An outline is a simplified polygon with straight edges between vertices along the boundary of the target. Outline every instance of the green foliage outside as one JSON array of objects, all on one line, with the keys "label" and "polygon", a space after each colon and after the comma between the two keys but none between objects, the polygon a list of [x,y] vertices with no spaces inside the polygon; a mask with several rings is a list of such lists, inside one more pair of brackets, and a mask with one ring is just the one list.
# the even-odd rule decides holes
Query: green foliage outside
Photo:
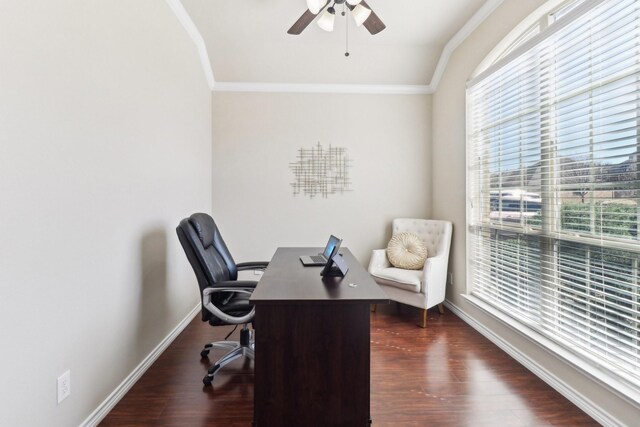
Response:
[{"label": "green foliage outside", "polygon": [[[573,231],[624,237],[634,238],[637,234],[637,218],[638,212],[635,205],[616,203],[600,204],[593,206],[586,204],[568,204],[564,203],[561,208],[561,229],[564,231]],[[593,214],[593,225],[592,222],[592,212]]]},{"label": "green foliage outside", "polygon": [[[603,235],[607,235],[624,238],[636,238],[637,234],[638,218],[638,211],[635,205],[620,203],[610,203],[598,204],[593,207],[588,204],[564,203],[561,208],[560,217],[560,229],[563,231],[572,231],[579,232],[583,234]],[[540,227],[542,222],[542,217],[540,213],[535,214],[537,215],[523,218],[527,226],[532,227]]]}]

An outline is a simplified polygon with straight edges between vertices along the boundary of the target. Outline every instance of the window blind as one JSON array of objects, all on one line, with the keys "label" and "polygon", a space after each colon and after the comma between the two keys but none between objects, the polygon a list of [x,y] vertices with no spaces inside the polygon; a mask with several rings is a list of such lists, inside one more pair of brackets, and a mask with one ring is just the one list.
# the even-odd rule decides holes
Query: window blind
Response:
[{"label": "window blind", "polygon": [[469,84],[467,92],[468,108],[467,174],[468,196],[468,268],[471,293],[556,342],[640,385],[640,243],[637,238],[640,221],[640,171],[637,166],[640,152],[640,0],[593,0],[584,2],[555,17],[551,24],[523,42]]}]

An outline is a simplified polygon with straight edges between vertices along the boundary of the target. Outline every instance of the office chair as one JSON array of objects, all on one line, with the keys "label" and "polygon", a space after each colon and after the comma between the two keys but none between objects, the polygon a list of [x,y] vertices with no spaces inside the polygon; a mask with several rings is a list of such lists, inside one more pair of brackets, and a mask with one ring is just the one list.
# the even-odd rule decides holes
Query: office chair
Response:
[{"label": "office chair", "polygon": [[243,324],[239,342],[223,341],[206,344],[201,352],[201,358],[208,358],[210,349],[221,349],[229,351],[208,369],[208,373],[203,379],[203,383],[207,386],[211,384],[217,371],[235,359],[244,356],[254,359],[254,342],[247,324],[253,320],[254,308],[249,302],[249,298],[258,281],[237,281],[238,271],[267,268],[268,262],[252,262],[236,264],[233,259],[212,217],[204,213],[196,213],[182,220],[176,229],[179,240],[194,271],[199,285],[202,307],[202,321],[207,321],[213,326],[236,324]]}]

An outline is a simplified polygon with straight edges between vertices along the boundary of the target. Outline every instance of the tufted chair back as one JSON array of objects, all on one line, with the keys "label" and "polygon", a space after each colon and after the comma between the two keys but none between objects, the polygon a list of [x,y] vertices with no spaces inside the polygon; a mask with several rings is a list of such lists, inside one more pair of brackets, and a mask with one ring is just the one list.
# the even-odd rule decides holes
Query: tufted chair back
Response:
[{"label": "tufted chair back", "polygon": [[417,235],[423,240],[427,247],[427,256],[431,257],[442,254],[449,251],[452,230],[451,223],[447,221],[419,219],[403,218],[398,218],[393,220],[392,225],[392,235],[403,233],[411,233]]}]

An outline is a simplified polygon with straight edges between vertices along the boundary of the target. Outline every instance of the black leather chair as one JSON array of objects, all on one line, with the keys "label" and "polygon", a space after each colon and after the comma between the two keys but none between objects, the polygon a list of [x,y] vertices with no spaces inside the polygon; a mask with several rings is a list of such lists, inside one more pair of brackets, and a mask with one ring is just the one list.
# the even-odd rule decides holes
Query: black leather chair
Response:
[{"label": "black leather chair", "polygon": [[248,301],[258,281],[237,281],[238,271],[262,269],[266,268],[268,262],[252,262],[236,264],[233,259],[212,217],[204,213],[196,213],[182,220],[176,230],[179,240],[194,271],[199,285],[202,305],[202,321],[207,321],[213,326],[236,324],[243,324],[239,342],[223,341],[206,344],[201,352],[201,358],[208,358],[210,349],[226,349],[227,353],[208,369],[208,374],[203,379],[204,385],[210,385],[217,371],[225,365],[238,358],[244,356],[254,359],[254,344],[251,331],[248,327],[254,316],[254,308]]}]

